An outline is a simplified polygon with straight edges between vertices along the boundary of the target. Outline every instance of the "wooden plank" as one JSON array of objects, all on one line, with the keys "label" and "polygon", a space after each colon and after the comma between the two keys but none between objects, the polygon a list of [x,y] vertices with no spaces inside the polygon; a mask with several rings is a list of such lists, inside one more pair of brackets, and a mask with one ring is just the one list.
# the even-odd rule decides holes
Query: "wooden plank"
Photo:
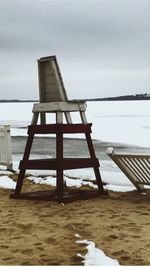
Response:
[{"label": "wooden plank", "polygon": [[39,112],[34,112],[36,113],[33,113],[31,124],[32,125],[33,125],[37,124],[39,115]]},{"label": "wooden plank", "polygon": [[46,124],[46,116],[45,112],[41,112],[40,115],[41,124]]},{"label": "wooden plank", "polygon": [[66,121],[68,124],[72,124],[73,123],[72,120],[70,113],[71,112],[65,112],[65,115]]},{"label": "wooden plank", "polygon": [[58,68],[58,63],[55,61],[57,60],[53,61],[52,60],[52,65],[54,70],[56,81],[56,83],[58,86],[59,91],[62,101],[67,101],[68,99],[64,85],[61,74],[60,73],[59,66]]},{"label": "wooden plank", "polygon": [[39,59],[38,62],[39,83],[39,90],[40,98],[40,102],[45,102],[62,101],[66,101],[68,100],[63,81],[59,68],[56,57],[54,56],[50,56],[52,57],[47,57]]},{"label": "wooden plank", "polygon": [[67,112],[85,111],[86,109],[86,107],[85,102],[78,103],[74,102],[76,103],[70,102],[53,102],[51,103],[35,103],[33,107],[33,112],[53,112],[60,111],[65,112],[69,111]]},{"label": "wooden plank", "polygon": [[114,160],[114,158],[112,158],[118,166],[122,171],[134,185],[139,191],[142,191],[143,189],[143,185],[138,184],[138,181],[133,172],[130,168],[129,170],[128,164],[127,166],[126,162],[123,161],[123,165],[121,159],[119,158],[118,157],[116,161],[116,156]]},{"label": "wooden plank", "polygon": [[145,165],[147,169],[147,171],[149,175],[150,178],[150,165],[148,159],[144,158],[142,158],[142,160]]},{"label": "wooden plank", "polygon": [[9,125],[5,125],[2,127],[0,127],[0,164],[6,166],[8,170],[12,170],[13,169],[12,158],[12,153],[11,142],[10,127]]},{"label": "wooden plank", "polygon": [[55,60],[56,58],[56,56],[55,55],[51,55],[53,56],[41,57],[42,58],[38,59],[38,62],[46,62],[50,60]]},{"label": "wooden plank", "polygon": [[87,124],[87,120],[86,117],[85,112],[80,110],[80,114],[82,123]]},{"label": "wooden plank", "polygon": [[[139,168],[136,168],[140,166],[136,164],[138,163],[133,160],[134,159],[135,159],[137,155],[136,154],[120,153],[115,152],[113,148],[108,148],[107,151],[107,153],[110,157],[122,171],[134,185],[139,191],[142,191],[144,188],[143,182],[144,184],[144,182],[141,171],[139,173]],[[138,154],[138,159],[141,158],[141,155]],[[144,156],[145,158],[145,155]]]},{"label": "wooden plank", "polygon": [[[150,159],[150,153],[141,152],[137,153],[139,152],[132,154],[134,153],[124,152],[117,152],[112,148],[109,148],[107,150],[108,152],[107,153],[108,155],[111,154],[114,156],[121,157],[126,157],[131,158],[135,157],[138,158],[142,158],[140,157]],[[109,150],[110,149],[111,152],[111,149],[113,149],[113,152],[110,153]]]},{"label": "wooden plank", "polygon": [[[101,197],[101,195],[99,191],[95,190],[72,189],[65,189],[63,193],[63,203],[65,204],[70,203],[77,200],[88,200],[92,198],[99,197]],[[18,194],[14,194],[12,193],[9,198],[20,199],[44,201],[59,201],[58,195],[56,190],[46,190],[44,191],[25,192]]]},{"label": "wooden plank", "polygon": [[49,102],[52,103],[50,102],[62,101],[60,95],[57,90],[55,85],[53,85],[53,91],[52,92],[48,89],[50,88],[46,88],[49,86],[46,87],[45,85],[45,93],[44,98],[45,96],[45,102]]},{"label": "wooden plank", "polygon": [[56,111],[56,123],[61,124],[63,123],[63,113],[58,111],[57,113]]},{"label": "wooden plank", "polygon": [[69,133],[91,133],[91,128],[92,124],[88,123],[89,124],[52,124],[36,125],[32,125],[28,126],[28,134],[46,134],[55,133],[53,134],[62,133],[66,134]]},{"label": "wooden plank", "polygon": [[131,171],[135,170],[134,171],[135,174],[136,172],[137,176],[137,180],[140,181],[144,181],[143,178],[143,173],[138,163],[139,162],[137,162],[132,158],[128,159],[130,158],[126,157],[126,161],[127,161],[129,166],[130,166]]},{"label": "wooden plank", "polygon": [[[143,181],[146,182],[144,181],[148,182],[148,175],[146,169],[146,168],[143,164],[140,158],[138,159],[135,158],[134,160],[137,164],[139,172],[143,173],[142,174],[142,181]],[[149,181],[150,183],[150,180]]]},{"label": "wooden plank", "polygon": [[24,160],[20,161],[19,169],[23,170],[27,169],[31,169],[52,170],[56,170],[61,168],[61,169],[65,170],[70,169],[89,168],[93,168],[99,166],[99,162],[97,158],[65,158],[61,159],[52,159],[28,160]]}]

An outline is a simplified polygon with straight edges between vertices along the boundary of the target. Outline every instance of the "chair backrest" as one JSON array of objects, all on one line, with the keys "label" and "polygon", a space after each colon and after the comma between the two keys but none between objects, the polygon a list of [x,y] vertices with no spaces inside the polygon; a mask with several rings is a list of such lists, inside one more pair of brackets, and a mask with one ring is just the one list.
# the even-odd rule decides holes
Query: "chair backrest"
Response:
[{"label": "chair backrest", "polygon": [[40,101],[41,103],[46,102],[66,101],[68,101],[68,98],[65,89],[63,81],[59,68],[57,61],[56,56],[49,56],[47,57],[43,57],[38,60],[38,66],[39,86],[39,91]]},{"label": "chair backrest", "polygon": [[106,153],[109,155],[109,156],[116,164],[129,179],[139,191],[142,191],[144,189],[144,185],[150,185],[150,154],[140,153],[133,153],[117,152],[112,148],[108,148]]},{"label": "chair backrest", "polygon": [[37,124],[39,115],[40,114],[41,121],[41,125],[46,123],[46,113],[56,113],[56,122],[59,123],[63,123],[63,113],[64,113],[66,120],[67,123],[69,124],[73,123],[71,117],[70,112],[80,112],[80,115],[82,123],[86,124],[87,122],[85,112],[86,108],[86,104],[85,101],[68,101],[67,93],[66,92],[62,78],[57,61],[56,56],[50,56],[46,57],[43,57],[38,60],[38,67],[39,85],[39,89],[40,103],[35,103],[33,109],[33,113],[32,124]]}]

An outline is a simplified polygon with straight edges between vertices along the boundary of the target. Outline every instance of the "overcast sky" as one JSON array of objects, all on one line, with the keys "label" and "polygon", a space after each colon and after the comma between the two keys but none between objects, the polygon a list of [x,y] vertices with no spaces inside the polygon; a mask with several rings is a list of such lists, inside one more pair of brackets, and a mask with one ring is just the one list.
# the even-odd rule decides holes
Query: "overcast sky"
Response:
[{"label": "overcast sky", "polygon": [[102,97],[141,93],[150,93],[150,0],[44,0],[0,0],[0,99],[4,98],[7,99],[15,98],[20,99],[38,99],[38,93],[37,64],[37,59],[44,56],[53,55],[57,56],[58,61],[65,85],[69,98]]}]

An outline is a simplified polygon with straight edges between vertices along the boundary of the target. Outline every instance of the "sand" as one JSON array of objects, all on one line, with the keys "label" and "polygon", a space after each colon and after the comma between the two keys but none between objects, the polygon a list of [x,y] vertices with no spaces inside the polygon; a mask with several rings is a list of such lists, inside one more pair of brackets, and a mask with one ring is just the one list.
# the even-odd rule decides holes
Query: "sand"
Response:
[{"label": "sand", "polygon": [[[147,194],[141,194],[135,191],[126,193],[109,192],[109,198],[103,199],[98,197],[88,200],[82,200],[63,205],[50,201],[38,201],[10,199],[9,194],[14,191],[0,188],[0,193],[0,231],[1,235],[0,242],[0,265],[82,265],[82,260],[76,253],[86,254],[85,244],[77,244],[75,234],[80,234],[83,239],[94,241],[97,248],[102,249],[106,255],[118,260],[121,265],[150,265],[150,208],[150,191],[147,191]],[[51,189],[51,187],[46,185],[36,185],[26,180],[24,184],[25,189],[32,190],[42,189],[40,190]]]}]

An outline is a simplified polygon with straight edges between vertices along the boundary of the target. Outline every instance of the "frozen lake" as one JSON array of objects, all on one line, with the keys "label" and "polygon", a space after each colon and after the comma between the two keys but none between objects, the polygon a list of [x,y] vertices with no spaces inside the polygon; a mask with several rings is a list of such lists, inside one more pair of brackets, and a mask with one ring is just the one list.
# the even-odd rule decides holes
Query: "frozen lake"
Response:
[{"label": "frozen lake", "polygon": [[[88,121],[93,123],[92,132],[92,137],[103,142],[123,143],[123,144],[139,146],[144,147],[150,147],[150,138],[149,140],[150,132],[150,101],[124,101],[100,102],[96,101],[92,102],[87,102],[87,111],[86,113]],[[11,124],[11,132],[12,136],[22,136],[26,135],[26,128],[28,124],[30,124],[32,116],[32,111],[33,103],[0,103],[0,124]],[[80,120],[75,112],[73,116],[75,122]],[[54,122],[54,117],[49,117],[49,123]]]},{"label": "frozen lake", "polygon": [[[109,183],[116,185],[129,185],[130,183],[127,178],[123,175],[113,162],[109,158],[106,154],[106,151],[108,147],[112,146],[120,150],[121,149],[133,151],[145,150],[150,151],[150,101],[124,101],[102,102],[87,102],[87,111],[86,113],[88,121],[93,123],[92,130],[92,136],[97,157],[99,158],[100,162],[103,181]],[[13,160],[18,163],[22,157],[26,140],[27,130],[27,125],[31,123],[33,103],[0,103],[0,124],[10,124],[11,126]],[[49,138],[44,136],[43,138],[36,137],[33,144],[32,155],[35,158],[52,156],[55,156],[55,138],[53,137]],[[85,137],[82,135],[74,135],[68,136],[65,137],[74,137],[74,139],[65,139],[64,145],[66,157],[75,157],[86,156],[88,152],[85,142],[81,139]],[[91,179],[93,176],[92,170],[85,170],[66,171],[70,175]],[[74,122],[79,122],[77,114],[73,114],[73,118]],[[54,123],[54,117],[49,117],[49,123]],[[76,139],[77,137],[81,138]]]}]

